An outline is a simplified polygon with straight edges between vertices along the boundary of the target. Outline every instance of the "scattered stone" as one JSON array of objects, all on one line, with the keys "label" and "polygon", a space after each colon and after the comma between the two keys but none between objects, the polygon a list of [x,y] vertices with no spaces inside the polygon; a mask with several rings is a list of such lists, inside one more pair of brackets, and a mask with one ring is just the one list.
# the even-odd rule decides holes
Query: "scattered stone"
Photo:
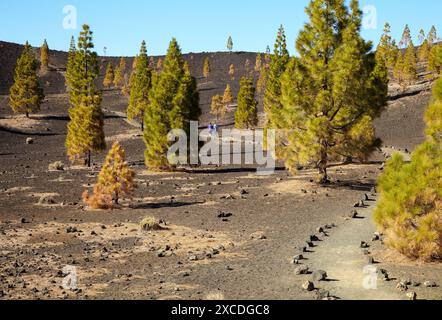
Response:
[{"label": "scattered stone", "polygon": [[309,248],[313,248],[314,246],[313,242],[309,241],[306,241],[306,245],[307,244]]},{"label": "scattered stone", "polygon": [[49,164],[48,169],[51,171],[64,171],[64,166],[63,162],[59,161],[56,161],[56,162]]},{"label": "scattered stone", "polygon": [[21,218],[21,223],[24,224],[28,223],[26,219],[25,218]]},{"label": "scattered stone", "polygon": [[324,233],[324,229],[322,227],[318,227],[316,230],[316,232],[320,233]]},{"label": "scattered stone", "polygon": [[188,261],[198,261],[198,257],[195,255],[190,255],[188,259],[190,260]]},{"label": "scattered stone", "polygon": [[406,278],[407,279],[401,279],[401,283],[405,284],[407,286],[412,285],[412,281],[410,279]]},{"label": "scattered stone", "polygon": [[316,242],[320,240],[319,239],[316,235],[311,235],[310,238],[311,243],[312,242]]},{"label": "scattered stone", "polygon": [[314,290],[315,288],[313,282],[309,281],[307,281],[303,283],[302,286],[303,289],[310,292]]},{"label": "scattered stone", "polygon": [[248,191],[247,191],[244,189],[240,189],[240,195],[248,195],[249,194]]},{"label": "scattered stone", "polygon": [[251,234],[250,237],[251,240],[265,240],[267,239],[266,235],[262,232],[258,232]]},{"label": "scattered stone", "polygon": [[384,281],[388,281],[390,280],[389,277],[388,272],[384,269],[379,269],[377,272],[379,278]]},{"label": "scattered stone", "polygon": [[406,294],[406,295],[408,299],[408,300],[415,301],[417,300],[417,293],[415,292],[410,292]]},{"label": "scattered stone", "polygon": [[300,261],[304,259],[303,255],[301,254],[297,255],[296,254],[293,258],[293,261]]},{"label": "scattered stone", "polygon": [[318,289],[315,294],[316,296],[316,300],[329,300],[331,297],[330,292],[324,289]]},{"label": "scattered stone", "polygon": [[363,201],[370,201],[370,198],[368,194],[365,194],[363,198]]},{"label": "scattered stone", "polygon": [[437,284],[433,281],[426,281],[422,284],[426,287],[429,288],[433,288],[437,287]]},{"label": "scattered stone", "polygon": [[375,232],[372,238],[372,242],[377,241],[381,240],[380,239],[380,234],[377,232]]},{"label": "scattered stone", "polygon": [[362,241],[360,245],[360,248],[365,249],[369,248],[370,246],[364,241]]},{"label": "scattered stone", "polygon": [[26,144],[29,145],[33,144],[34,143],[34,139],[32,138],[27,138],[26,140]]},{"label": "scattered stone", "polygon": [[298,267],[297,267],[294,272],[296,276],[297,275],[304,275],[309,273],[309,268],[307,266],[303,265]]},{"label": "scattered stone", "polygon": [[68,228],[67,226],[66,233],[70,234],[68,233],[77,233],[78,231],[79,230],[75,227],[69,226]]},{"label": "scattered stone", "polygon": [[233,216],[233,214],[232,213],[220,212],[219,213],[217,217],[220,218],[228,218]]},{"label": "scattered stone", "polygon": [[401,291],[406,291],[408,290],[408,286],[402,282],[399,282],[396,287],[396,289],[400,290]]},{"label": "scattered stone", "polygon": [[157,251],[157,256],[161,258],[166,256],[166,251],[161,249]]},{"label": "scattered stone", "polygon": [[41,196],[38,202],[39,205],[52,205],[56,203],[54,199],[53,198],[53,197],[46,195],[42,195],[44,196]]},{"label": "scattered stone", "polygon": [[367,256],[367,264],[370,265],[374,264],[375,262],[374,258],[371,256]]},{"label": "scattered stone", "polygon": [[318,271],[313,272],[312,277],[313,281],[323,281],[327,279],[327,273],[325,271],[321,270],[316,270]]},{"label": "scattered stone", "polygon": [[357,210],[353,210],[350,215],[350,218],[355,219],[358,217],[358,211]]}]

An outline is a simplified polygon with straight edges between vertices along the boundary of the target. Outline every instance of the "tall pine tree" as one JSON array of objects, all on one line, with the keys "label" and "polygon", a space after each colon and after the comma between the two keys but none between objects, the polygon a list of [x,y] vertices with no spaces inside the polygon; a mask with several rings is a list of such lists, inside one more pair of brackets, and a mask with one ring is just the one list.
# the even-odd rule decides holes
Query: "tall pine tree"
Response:
[{"label": "tall pine tree", "polygon": [[44,95],[39,83],[37,74],[38,72],[39,64],[34,55],[33,51],[27,41],[20,57],[17,61],[14,77],[14,83],[10,89],[9,104],[12,109],[15,113],[20,113],[25,114],[29,119],[29,114],[37,112],[40,110],[40,106],[44,99]]},{"label": "tall pine tree", "polygon": [[107,65],[106,70],[105,76],[103,82],[103,86],[106,88],[110,88],[113,84],[115,75],[114,70],[112,63],[109,62]]},{"label": "tall pine tree", "polygon": [[409,46],[410,41],[412,40],[411,36],[411,32],[409,28],[408,24],[407,24],[404,29],[401,39],[399,43],[399,47],[401,48],[405,48]]},{"label": "tall pine tree", "polygon": [[235,128],[240,129],[251,129],[256,127],[258,123],[257,111],[257,107],[258,103],[255,98],[255,88],[253,85],[253,79],[248,77],[242,77],[240,84],[240,89],[237,100],[238,104],[237,110],[235,114]]},{"label": "tall pine tree", "polygon": [[350,9],[345,6],[344,0],[312,0],[306,11],[311,21],[301,31],[296,44],[299,57],[293,58],[283,76],[282,85],[283,116],[285,120],[285,131],[287,146],[283,151],[287,166],[293,173],[301,165],[314,165],[319,171],[319,183],[329,182],[328,167],[330,161],[352,157],[365,159],[379,143],[374,134],[373,119],[378,116],[386,104],[388,84],[387,70],[383,59],[376,60],[371,44],[364,41],[360,35],[362,16],[357,0],[351,0]]},{"label": "tall pine tree", "polygon": [[382,36],[379,44],[376,51],[377,57],[379,59],[383,59],[388,69],[392,70],[394,69],[399,52],[399,50],[395,42],[391,36],[391,28],[389,24],[390,23],[386,23],[384,28],[384,32]]},{"label": "tall pine tree", "polygon": [[47,42],[45,38],[43,45],[42,45],[40,50],[41,62],[41,66],[40,66],[43,71],[47,71],[49,66],[49,47]]},{"label": "tall pine tree", "polygon": [[126,62],[124,57],[121,57],[118,65],[115,71],[114,82],[114,86],[118,88],[120,88],[124,85],[126,73]]},{"label": "tall pine tree", "polygon": [[131,88],[129,102],[127,110],[127,115],[129,120],[140,118],[142,131],[144,131],[144,116],[148,107],[149,103],[149,93],[152,87],[152,70],[149,63],[149,59],[147,54],[147,50],[145,41],[143,41],[140,49],[140,53],[137,57],[137,62],[136,67],[134,71],[133,78],[131,82]]},{"label": "tall pine tree", "polygon": [[208,57],[206,57],[204,61],[203,72],[203,77],[207,79],[209,77],[211,70],[210,62]]},{"label": "tall pine tree", "polygon": [[198,120],[201,113],[199,106],[199,96],[195,78],[191,76],[188,66],[183,59],[180,47],[174,38],[170,43],[168,51],[163,63],[162,72],[153,76],[153,86],[149,95],[150,105],[146,112],[145,117],[144,140],[146,145],[145,158],[147,167],[152,170],[169,170],[174,169],[174,165],[169,163],[167,157],[167,152],[171,144],[167,137],[171,129],[182,129],[189,133],[190,129],[189,123],[193,120]]},{"label": "tall pine tree", "polygon": [[101,93],[96,87],[95,82],[98,76],[99,68],[96,52],[92,51],[94,47],[92,40],[92,33],[88,25],[84,25],[78,40],[78,48],[74,51],[70,52],[70,61],[68,61],[68,69],[66,75],[71,106],[69,110],[70,120],[65,144],[67,149],[67,153],[72,162],[83,161],[89,168],[91,165],[91,153],[103,151],[106,146],[103,128],[104,124],[104,116],[101,107]]}]

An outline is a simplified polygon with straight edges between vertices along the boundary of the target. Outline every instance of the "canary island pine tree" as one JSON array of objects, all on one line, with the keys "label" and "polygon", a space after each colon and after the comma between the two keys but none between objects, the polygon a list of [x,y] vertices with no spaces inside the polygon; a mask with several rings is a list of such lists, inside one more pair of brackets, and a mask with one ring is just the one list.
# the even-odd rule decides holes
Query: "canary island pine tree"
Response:
[{"label": "canary island pine tree", "polygon": [[229,36],[227,43],[227,48],[230,53],[232,52],[233,48],[233,40],[231,36]]},{"label": "canary island pine tree", "polygon": [[424,62],[428,61],[428,60],[430,53],[431,48],[429,43],[427,39],[424,39],[424,40],[421,46],[418,51],[418,59],[420,62]]},{"label": "canary island pine tree", "polygon": [[121,57],[118,65],[115,71],[114,82],[114,86],[118,88],[122,88],[124,84],[126,73],[126,62],[124,57]]},{"label": "canary island pine tree", "polygon": [[230,85],[228,83],[227,85],[222,98],[222,102],[223,104],[226,108],[230,106],[233,102],[234,97],[233,96]]},{"label": "canary island pine tree", "polygon": [[[270,58],[270,62],[267,75],[266,86],[263,97],[264,109],[266,117],[266,121],[264,133],[264,137],[267,137],[267,131],[270,129],[280,129],[284,127],[284,122],[281,113],[282,108],[281,95],[281,77],[285,71],[290,58],[286,43],[286,39],[284,27],[281,25],[278,31],[273,54]],[[276,143],[276,147],[279,151],[275,154],[279,156],[279,152],[281,141],[278,136]],[[266,145],[267,141],[265,139],[264,144]]]},{"label": "canary island pine tree", "polygon": [[427,127],[426,132],[426,141],[415,150],[409,163],[405,162],[402,155],[396,154],[389,160],[383,173],[378,182],[380,198],[374,214],[374,219],[379,229],[386,234],[386,244],[408,257],[413,259],[438,260],[442,259],[442,78],[435,84],[434,93],[434,98],[426,113],[425,119]]},{"label": "canary island pine tree", "polygon": [[437,44],[439,45],[433,45],[430,51],[429,57],[428,60],[428,70],[438,75],[439,75],[442,70],[442,44]]},{"label": "canary island pine tree", "polygon": [[257,111],[257,107],[258,103],[255,98],[255,88],[253,85],[253,80],[248,77],[242,77],[240,84],[240,89],[237,100],[238,100],[238,106],[237,110],[235,114],[235,128],[240,129],[251,129],[256,127],[258,123]]},{"label": "canary island pine tree", "polygon": [[119,143],[114,143],[105,160],[105,162],[99,175],[97,184],[94,186],[92,195],[90,196],[87,190],[83,193],[83,199],[86,204],[95,209],[109,209],[114,208],[119,205],[119,200],[123,197],[131,198],[136,187],[134,180],[135,174],[128,165],[125,160],[125,152]]},{"label": "canary island pine tree", "polygon": [[145,117],[144,140],[146,145],[145,160],[147,167],[151,170],[173,170],[176,166],[169,163],[167,156],[167,152],[172,143],[168,139],[168,133],[173,129],[182,129],[189,134],[190,128],[189,122],[193,120],[197,121],[201,113],[199,106],[199,95],[197,89],[196,79],[190,75],[188,65],[183,61],[181,50],[175,38],[170,43],[168,51],[163,63],[162,72],[153,76],[153,86],[149,96],[150,105],[146,112]]},{"label": "canary island pine tree", "polygon": [[261,53],[258,53],[256,57],[255,65],[255,69],[254,67],[255,72],[260,72],[262,68],[262,57]]},{"label": "canary island pine tree", "polygon": [[203,72],[203,77],[207,79],[209,77],[211,70],[210,62],[208,57],[206,57],[204,61]]},{"label": "canary island pine tree", "polygon": [[129,120],[133,120],[139,118],[141,122],[141,128],[144,132],[144,116],[149,105],[149,93],[152,87],[152,70],[150,67],[145,40],[143,41],[140,49],[140,53],[137,57],[137,62],[135,70],[134,68],[133,78],[131,81],[131,88],[129,102],[127,110],[127,115]]},{"label": "canary island pine tree", "polygon": [[403,68],[404,68],[403,72],[405,80],[407,84],[411,84],[415,82],[416,81],[418,77],[417,72],[417,60],[416,51],[412,41],[410,40],[409,44],[405,52]]},{"label": "canary island pine tree", "polygon": [[234,81],[235,74],[235,70],[236,72],[234,64],[230,64],[228,73],[232,81],[233,79]]},{"label": "canary island pine tree", "polygon": [[109,62],[107,65],[105,76],[103,82],[103,86],[106,88],[110,88],[114,82],[115,72],[114,74],[114,69],[112,63]]},{"label": "canary island pine tree", "polygon": [[29,119],[29,114],[37,112],[40,110],[40,106],[45,97],[42,89],[39,84],[37,73],[38,73],[39,66],[38,62],[33,53],[32,49],[28,43],[26,43],[20,57],[17,61],[14,76],[14,83],[10,89],[9,104],[14,113],[20,113],[25,114]]},{"label": "canary island pine tree", "polygon": [[299,57],[292,58],[281,80],[282,104],[282,117],[285,122],[284,132],[286,143],[283,154],[287,167],[295,174],[298,166],[315,166],[319,172],[318,183],[329,183],[328,168],[329,161],[346,159],[350,157],[366,158],[376,147],[379,143],[374,134],[373,119],[378,116],[386,104],[388,84],[387,70],[383,59],[376,60],[371,44],[364,41],[360,35],[362,16],[358,1],[352,0],[350,4],[351,10],[346,6],[344,1],[312,0],[306,11],[310,19],[301,32],[297,41],[297,49]]},{"label": "canary island pine tree", "polygon": [[92,33],[88,25],[84,25],[79,37],[77,50],[71,50],[68,65],[68,69],[66,74],[71,106],[69,110],[70,120],[65,144],[67,149],[67,153],[71,161],[75,162],[83,160],[85,164],[89,167],[91,166],[91,153],[103,151],[106,147],[103,128],[104,124],[104,116],[101,107],[101,92],[95,87],[95,81],[98,76],[99,67],[96,53],[91,51],[94,47],[92,40]]},{"label": "canary island pine tree", "polygon": [[49,47],[47,42],[46,39],[45,39],[43,44],[40,49],[40,56],[41,64],[40,66],[41,70],[46,71],[48,70],[49,66]]},{"label": "canary island pine tree", "polygon": [[215,116],[217,121],[225,115],[226,111],[225,105],[224,105],[223,101],[223,97],[220,95],[216,95],[212,97],[211,106],[211,114]]},{"label": "canary island pine tree", "polygon": [[391,28],[389,24],[390,23],[386,23],[384,28],[384,32],[382,36],[379,44],[376,51],[377,59],[383,59],[385,64],[389,70],[393,70],[396,64],[396,61],[398,56],[399,50],[395,42],[391,36]]}]

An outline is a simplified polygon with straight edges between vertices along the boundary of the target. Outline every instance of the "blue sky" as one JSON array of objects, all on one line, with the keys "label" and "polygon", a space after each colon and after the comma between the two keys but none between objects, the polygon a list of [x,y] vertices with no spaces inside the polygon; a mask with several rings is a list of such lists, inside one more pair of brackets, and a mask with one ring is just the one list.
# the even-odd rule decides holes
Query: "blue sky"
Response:
[{"label": "blue sky", "polygon": [[[289,49],[293,53],[296,36],[306,20],[304,8],[310,0],[147,0],[0,0],[0,40],[21,43],[27,40],[34,46],[39,46],[45,37],[52,49],[67,50],[71,35],[77,36],[82,23],[89,23],[94,33],[94,43],[99,54],[103,54],[103,48],[107,46],[107,55],[120,56],[132,56],[138,52],[141,40],[147,40],[149,54],[154,55],[164,54],[171,38],[176,37],[184,52],[225,51],[227,37],[231,35],[234,41],[234,51],[264,51],[267,45],[273,46],[277,28],[282,23],[286,29]],[[378,42],[385,22],[391,22],[394,37],[400,37],[405,24],[409,24],[414,36],[417,37],[418,31],[422,28],[427,32],[433,23],[442,35],[442,0],[360,0],[361,8],[369,5],[375,7],[377,12],[377,28],[362,31],[364,38]],[[76,6],[78,26],[77,30],[63,29],[63,8],[67,5]]]}]

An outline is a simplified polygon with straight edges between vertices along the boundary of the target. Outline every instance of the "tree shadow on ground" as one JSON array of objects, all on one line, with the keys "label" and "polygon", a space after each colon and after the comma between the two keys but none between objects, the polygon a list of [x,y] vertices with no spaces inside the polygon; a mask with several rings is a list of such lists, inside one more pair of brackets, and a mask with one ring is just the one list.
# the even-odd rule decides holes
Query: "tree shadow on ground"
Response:
[{"label": "tree shadow on ground", "polygon": [[195,201],[193,202],[178,202],[158,203],[142,203],[134,204],[130,205],[130,208],[135,210],[140,209],[151,209],[170,208],[176,208],[195,205],[202,204],[204,204],[204,202],[200,201],[199,202]]}]

